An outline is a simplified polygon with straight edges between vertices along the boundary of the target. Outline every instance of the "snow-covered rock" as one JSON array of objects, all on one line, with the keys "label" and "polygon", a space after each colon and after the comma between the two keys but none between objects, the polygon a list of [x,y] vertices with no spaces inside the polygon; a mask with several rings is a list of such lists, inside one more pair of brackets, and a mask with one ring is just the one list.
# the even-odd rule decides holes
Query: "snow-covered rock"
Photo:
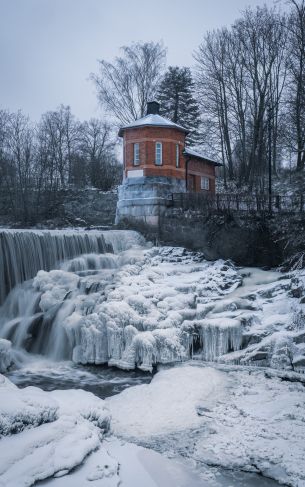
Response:
[{"label": "snow-covered rock", "polygon": [[20,432],[22,430],[35,427],[47,422],[51,422],[56,420],[58,407],[57,403],[50,398],[44,391],[34,387],[29,387],[22,390],[18,388],[2,375],[0,375],[0,437]]},{"label": "snow-covered rock", "polygon": [[1,442],[0,465],[0,487],[23,487],[32,485],[36,482],[54,475],[63,475],[82,463],[87,455],[100,447],[103,436],[109,429],[110,417],[103,401],[92,394],[82,390],[45,392],[35,387],[28,387],[20,390],[7,379],[0,375],[0,426]]}]

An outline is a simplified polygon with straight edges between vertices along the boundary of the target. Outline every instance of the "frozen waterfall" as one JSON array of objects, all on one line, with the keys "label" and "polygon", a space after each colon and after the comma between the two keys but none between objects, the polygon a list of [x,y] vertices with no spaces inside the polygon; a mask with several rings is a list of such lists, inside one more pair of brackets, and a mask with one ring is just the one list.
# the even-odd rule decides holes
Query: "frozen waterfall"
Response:
[{"label": "frozen waterfall", "polygon": [[[8,295],[0,309],[0,339],[10,341],[17,361],[27,357],[26,353],[43,355],[53,360],[70,360],[83,364],[106,364],[124,369],[140,368],[151,372],[153,364],[174,362],[190,358],[199,342],[203,360],[214,360],[231,350],[239,350],[241,346],[242,326],[240,319],[215,318],[217,300],[233,291],[242,280],[232,264],[219,261],[213,263],[202,260],[202,256],[180,249],[161,247],[148,248],[140,235],[134,232],[83,232],[6,232],[6,243],[10,238],[15,242],[9,258],[17,254],[16,262],[24,260],[28,244],[33,256],[26,271],[16,266],[14,279],[18,282],[33,274],[39,266],[47,268],[39,270],[35,277],[15,286]],[[50,248],[51,257],[45,261]],[[57,269],[47,270],[52,264]]]},{"label": "frozen waterfall", "polygon": [[118,253],[129,248],[135,244],[143,244],[144,240],[138,233],[131,231],[102,231],[62,230],[47,231],[27,230],[0,230],[0,303],[2,303],[10,290],[19,284],[34,277],[40,269],[48,271],[58,266],[60,262],[64,261],[83,254],[103,254],[107,252]]}]

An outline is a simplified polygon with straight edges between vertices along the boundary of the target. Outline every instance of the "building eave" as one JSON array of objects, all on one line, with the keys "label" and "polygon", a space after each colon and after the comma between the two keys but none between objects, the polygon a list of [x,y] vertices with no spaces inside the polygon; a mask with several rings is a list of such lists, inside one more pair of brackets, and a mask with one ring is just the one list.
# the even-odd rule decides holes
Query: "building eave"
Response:
[{"label": "building eave", "polygon": [[188,152],[187,150],[183,150],[183,155],[189,159],[195,159],[199,161],[200,162],[202,162],[214,165],[216,167],[223,166],[223,164],[218,162],[199,154],[195,154],[192,152]]},{"label": "building eave", "polygon": [[183,132],[187,135],[190,132],[182,127],[181,127],[173,125],[173,126],[168,125],[164,125],[158,124],[160,125],[153,124],[155,125],[149,124],[141,124],[141,125],[129,127],[123,127],[119,129],[118,135],[119,137],[123,137],[125,131],[130,130],[145,128],[158,128],[176,130]]}]

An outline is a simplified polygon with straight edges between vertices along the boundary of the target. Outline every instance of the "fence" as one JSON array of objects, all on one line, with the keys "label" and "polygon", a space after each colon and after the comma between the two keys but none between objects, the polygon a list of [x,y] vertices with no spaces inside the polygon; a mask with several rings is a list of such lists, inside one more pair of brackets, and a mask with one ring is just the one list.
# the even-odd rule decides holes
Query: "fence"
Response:
[{"label": "fence", "polygon": [[224,193],[220,194],[210,194],[190,192],[191,193],[173,193],[171,198],[168,202],[168,205],[173,207],[194,210],[198,210],[204,213],[230,212],[249,213],[286,213],[290,214],[301,213],[305,211],[304,204],[304,194],[297,194],[289,196],[273,195],[270,198],[268,194],[228,194]]}]

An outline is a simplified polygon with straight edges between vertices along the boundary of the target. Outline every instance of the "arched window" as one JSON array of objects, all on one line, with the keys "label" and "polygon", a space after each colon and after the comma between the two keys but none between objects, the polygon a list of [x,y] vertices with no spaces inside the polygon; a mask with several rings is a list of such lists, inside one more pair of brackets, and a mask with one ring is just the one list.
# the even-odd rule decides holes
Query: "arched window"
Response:
[{"label": "arched window", "polygon": [[180,162],[179,146],[179,144],[176,144],[176,168],[179,168]]},{"label": "arched window", "polygon": [[134,143],[133,146],[133,164],[136,166],[140,164],[140,156],[139,147],[139,143]]},{"label": "arched window", "polygon": [[156,142],[155,147],[155,164],[158,165],[162,165],[162,143],[160,142]]}]

